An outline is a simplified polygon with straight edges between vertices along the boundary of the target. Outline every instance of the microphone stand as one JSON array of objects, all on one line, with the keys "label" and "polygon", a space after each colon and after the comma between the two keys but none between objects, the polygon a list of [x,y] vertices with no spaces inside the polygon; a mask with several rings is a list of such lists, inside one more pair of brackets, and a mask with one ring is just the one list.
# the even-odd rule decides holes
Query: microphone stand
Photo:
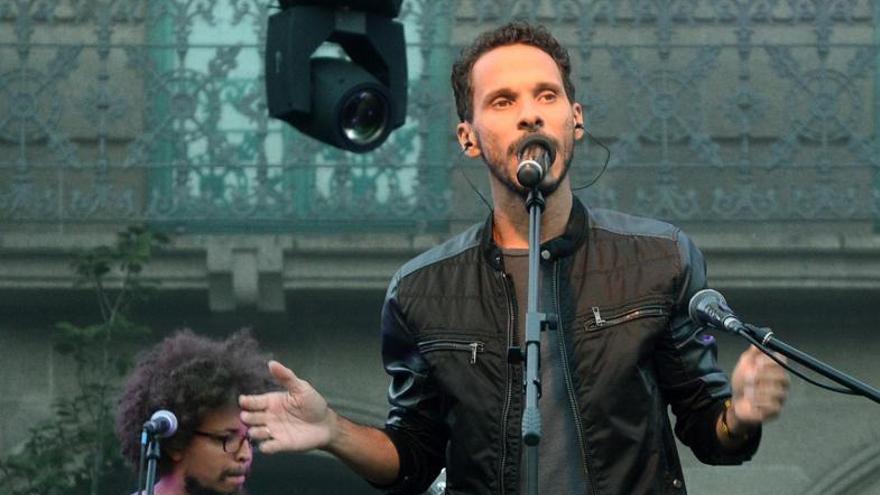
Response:
[{"label": "microphone stand", "polygon": [[525,324],[525,361],[524,382],[526,398],[522,421],[522,438],[526,446],[527,494],[538,495],[538,445],[542,436],[541,419],[538,403],[541,393],[540,370],[540,341],[541,331],[553,325],[553,319],[551,315],[539,312],[539,259],[541,215],[545,206],[543,195],[536,186],[531,189],[526,200],[526,207],[529,212],[529,241],[527,309]]},{"label": "microphone stand", "polygon": [[159,435],[148,435],[145,430],[142,434],[142,441],[148,438],[147,449],[146,448],[147,468],[145,487],[146,495],[154,495],[154,489],[157,467],[157,462],[160,457],[160,450]]},{"label": "microphone stand", "polygon": [[761,328],[751,325],[738,325],[734,332],[755,344],[768,348],[781,354],[823,376],[846,387],[856,393],[880,404],[880,390],[879,390],[824,363],[776,338],[772,330]]}]

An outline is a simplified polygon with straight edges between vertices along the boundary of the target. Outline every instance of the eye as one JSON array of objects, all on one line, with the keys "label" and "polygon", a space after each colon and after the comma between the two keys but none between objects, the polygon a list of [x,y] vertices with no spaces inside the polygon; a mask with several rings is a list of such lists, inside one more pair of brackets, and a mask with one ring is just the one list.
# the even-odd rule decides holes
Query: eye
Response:
[{"label": "eye", "polygon": [[504,97],[499,97],[492,101],[491,107],[501,109],[506,108],[512,105],[512,101],[508,98]]},{"label": "eye", "polygon": [[555,92],[549,91],[545,91],[539,95],[539,100],[549,103],[555,102],[558,98],[558,96]]}]

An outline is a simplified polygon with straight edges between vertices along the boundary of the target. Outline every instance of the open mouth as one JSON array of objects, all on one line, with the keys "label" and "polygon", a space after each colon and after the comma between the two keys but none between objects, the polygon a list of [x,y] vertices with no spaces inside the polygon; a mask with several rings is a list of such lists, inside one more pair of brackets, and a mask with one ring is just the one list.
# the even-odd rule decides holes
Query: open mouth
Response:
[{"label": "open mouth", "polygon": [[558,147],[555,141],[548,136],[541,134],[529,134],[516,141],[511,147],[518,161],[529,159],[537,160],[541,159],[551,165],[555,160]]}]

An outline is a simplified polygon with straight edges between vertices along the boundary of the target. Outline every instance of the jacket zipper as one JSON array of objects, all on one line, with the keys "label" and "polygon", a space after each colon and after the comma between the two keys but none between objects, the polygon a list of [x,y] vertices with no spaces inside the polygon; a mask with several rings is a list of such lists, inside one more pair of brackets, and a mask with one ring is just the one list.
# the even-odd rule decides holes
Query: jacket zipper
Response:
[{"label": "jacket zipper", "polygon": [[[598,490],[590,475],[590,458],[585,439],[581,417],[576,406],[576,397],[571,376],[565,344],[565,340],[562,325],[563,318],[561,312],[559,293],[559,262],[554,263],[553,285],[554,305],[556,309],[557,317],[557,328],[562,365],[564,373],[565,383],[569,398],[569,404],[572,413],[577,435],[582,451],[583,467],[587,485],[591,494],[598,495]],[[601,319],[597,308],[594,307],[597,319]]]},{"label": "jacket zipper", "polygon": [[[506,367],[507,372],[506,397],[503,408],[501,434],[502,432],[501,455],[499,467],[499,495],[505,495],[505,486],[504,477],[507,451],[507,441],[508,417],[513,391],[511,368],[512,364],[508,363]],[[508,324],[507,347],[509,350],[513,344],[513,334],[515,326],[515,320],[514,303],[512,299],[509,285],[510,281],[506,273],[501,270],[501,276],[507,301],[508,315]]]},{"label": "jacket zipper", "polygon": [[471,353],[470,364],[476,364],[477,354],[483,352],[485,348],[484,342],[475,341],[471,342],[458,340],[430,340],[416,344],[421,352],[426,353],[439,350],[462,351],[466,351]]},{"label": "jacket zipper", "polygon": [[648,305],[635,308],[621,314],[603,317],[600,308],[596,306],[592,307],[593,318],[587,321],[585,326],[587,330],[612,326],[633,320],[646,317],[654,317],[667,316],[669,313],[666,307],[661,305]]}]

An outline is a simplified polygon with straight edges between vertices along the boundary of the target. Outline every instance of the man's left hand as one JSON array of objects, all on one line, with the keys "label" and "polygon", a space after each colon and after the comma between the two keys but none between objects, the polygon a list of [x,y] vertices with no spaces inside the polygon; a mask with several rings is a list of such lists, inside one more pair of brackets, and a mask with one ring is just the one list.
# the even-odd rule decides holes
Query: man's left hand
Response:
[{"label": "man's left hand", "polygon": [[[733,435],[744,433],[762,423],[775,418],[780,414],[787,395],[790,380],[784,368],[754,346],[750,346],[741,356],[733,372],[732,379],[733,394],[731,407],[727,412],[727,425]],[[785,358],[777,354],[777,358],[784,362]]]}]

